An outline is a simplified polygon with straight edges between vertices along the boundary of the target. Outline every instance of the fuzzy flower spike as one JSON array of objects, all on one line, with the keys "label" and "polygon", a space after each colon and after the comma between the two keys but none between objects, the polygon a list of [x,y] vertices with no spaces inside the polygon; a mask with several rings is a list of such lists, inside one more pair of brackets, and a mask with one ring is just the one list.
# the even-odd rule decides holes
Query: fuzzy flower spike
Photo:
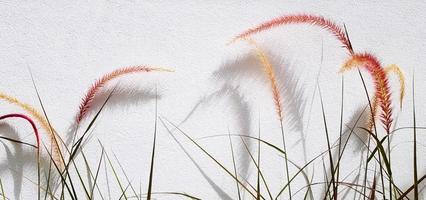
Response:
[{"label": "fuzzy flower spike", "polygon": [[391,64],[384,69],[387,74],[392,73],[394,73],[398,78],[400,86],[400,93],[399,98],[400,104],[400,108],[402,108],[404,96],[405,96],[405,78],[404,74],[398,65],[394,64]]},{"label": "fuzzy flower spike", "polygon": [[25,115],[21,114],[5,114],[7,115],[0,116],[0,121],[9,118],[20,118],[25,120],[30,124],[33,129],[36,140],[37,153],[40,149],[40,138],[38,133],[38,129],[37,129],[35,124],[33,120],[29,117]]},{"label": "fuzzy flower spike", "polygon": [[[362,54],[355,54],[350,57],[344,64],[339,72],[344,72],[351,69],[355,67],[362,67],[366,69],[370,74],[373,77],[375,90],[375,95],[374,93],[375,100],[373,101],[377,101],[377,105],[379,105],[382,112],[380,116],[380,119],[385,129],[389,134],[393,120],[392,115],[391,101],[390,97],[391,95],[387,77],[386,72],[381,65],[377,58],[367,53]],[[374,113],[375,108],[372,108]]]},{"label": "fuzzy flower spike", "polygon": [[115,70],[110,73],[106,74],[99,79],[91,86],[82,100],[82,101],[79,107],[79,110],[76,116],[75,120],[75,124],[77,124],[77,125],[86,117],[92,106],[92,104],[96,95],[108,82],[126,75],[144,72],[160,71],[167,72],[172,72],[172,70],[157,67],[141,66],[133,66],[131,67],[127,67]]},{"label": "fuzzy flower spike", "polygon": [[275,73],[273,67],[266,54],[258,45],[255,41],[249,38],[248,38],[243,39],[249,43],[249,44],[253,46],[257,57],[261,64],[264,72],[268,79],[270,83],[271,90],[273,95],[273,99],[277,113],[279,120],[282,121],[283,119],[281,97],[279,89],[277,83]]},{"label": "fuzzy flower spike", "polygon": [[329,20],[321,16],[310,15],[306,14],[299,14],[297,15],[285,15],[271,20],[261,24],[242,33],[233,38],[233,39],[230,43],[236,42],[237,41],[249,37],[254,34],[271,29],[272,28],[277,27],[282,25],[297,24],[308,24],[321,27],[331,33],[342,43],[344,48],[347,49],[350,54],[354,53],[351,43],[347,36],[346,32],[336,24]]},{"label": "fuzzy flower spike", "polygon": [[[399,97],[400,105],[400,109],[402,109],[403,101],[405,94],[405,77],[401,69],[397,65],[393,64],[384,68],[384,69],[387,74],[392,73],[393,73],[398,76],[398,78],[400,86],[400,93]],[[372,131],[374,126],[375,118],[376,120],[377,110],[377,105],[378,105],[376,96],[373,96],[372,101],[372,112],[369,118],[368,123],[368,130]]]}]

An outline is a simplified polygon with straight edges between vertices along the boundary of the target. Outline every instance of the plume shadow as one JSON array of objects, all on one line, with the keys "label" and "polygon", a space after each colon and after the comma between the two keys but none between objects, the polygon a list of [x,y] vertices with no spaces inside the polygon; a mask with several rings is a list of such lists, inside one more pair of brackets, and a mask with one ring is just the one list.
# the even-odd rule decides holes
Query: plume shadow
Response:
[{"label": "plume shadow", "polygon": [[[368,139],[368,135],[363,131],[355,131],[360,129],[357,127],[367,127],[369,115],[368,107],[364,106],[360,106],[353,112],[347,123],[344,123],[344,129],[342,130],[342,134],[340,139],[340,143],[342,148],[334,148],[332,153],[334,159],[334,163],[337,163],[339,158],[344,152],[347,147],[346,146],[349,142],[353,142],[350,144],[354,144],[353,151],[352,153],[356,153],[360,151],[364,152],[365,148],[365,144]],[[339,145],[339,140],[333,145]]]},{"label": "plume shadow", "polygon": [[76,124],[75,121],[69,126],[66,137],[65,144],[68,146],[73,145],[75,139],[78,135],[80,130],[84,129],[85,121],[87,122],[89,117],[98,111],[102,106],[102,105],[111,93],[112,91],[113,93],[104,109],[111,112],[117,109],[125,110],[135,106],[141,105],[147,103],[156,99],[161,99],[161,95],[157,94],[159,93],[155,91],[155,88],[129,87],[123,84],[118,83],[115,87],[110,88],[106,88],[102,90],[96,95],[94,99],[91,107],[86,116],[86,120],[79,124]]},{"label": "plume shadow", "polygon": [[[178,127],[188,121],[195,112],[202,107],[212,103],[219,99],[228,98],[231,102],[230,106],[234,109],[240,134],[250,136],[251,134],[251,124],[252,117],[249,102],[241,87],[244,83],[239,79],[257,79],[265,76],[260,63],[254,53],[248,53],[236,59],[228,61],[221,65],[218,70],[214,71],[210,78],[217,83],[221,84],[218,89],[201,98],[197,102],[182,121],[177,125]],[[295,71],[285,65],[285,67],[274,68],[276,74],[280,92],[284,109],[285,121],[290,130],[300,132],[300,141],[302,141],[304,154],[306,155],[306,144],[303,132],[303,116],[306,104],[306,101],[303,99],[304,91],[299,80],[295,75]],[[242,143],[238,144],[239,160],[239,167],[241,176],[246,180],[249,176],[249,169],[251,161],[250,156]],[[279,64],[284,62],[275,59],[271,59],[272,66],[282,66]],[[244,138],[248,148],[251,150],[253,146],[253,141]],[[266,78],[261,78],[260,79],[264,80],[265,84],[268,84]],[[271,102],[272,103],[272,95]]]},{"label": "plume shadow", "polygon": [[[300,133],[300,140],[302,143],[305,160],[306,162],[306,141],[303,132],[304,129],[303,118],[306,105],[306,100],[304,100],[304,89],[291,64],[286,64],[286,62],[270,52],[266,52],[275,72],[277,84],[281,95],[280,97],[283,110],[284,121],[286,126],[290,131],[294,131]],[[223,86],[235,85],[236,90],[245,83],[237,79],[244,78],[246,81],[252,79],[260,79],[266,86],[270,84],[266,77],[260,62],[257,58],[254,52],[250,52],[236,59],[222,65],[218,70],[213,73],[215,79],[223,82]],[[241,127],[246,127],[246,129],[243,129],[246,135],[250,135],[250,127],[248,127],[247,123],[251,118],[247,102],[242,101],[243,93],[239,92],[241,97],[235,96],[233,97],[235,104],[239,101],[241,105],[247,106],[247,108],[243,110],[241,109],[237,110],[237,114],[241,117],[247,117],[240,124]],[[243,159],[243,164],[248,165],[250,161],[249,156],[245,154],[246,159]],[[250,149],[252,146],[252,141],[246,140]],[[243,148],[240,144],[240,151],[243,152]],[[271,105],[273,102],[271,94]]]},{"label": "plume shadow", "polygon": [[[20,195],[22,190],[23,174],[24,169],[23,168],[24,164],[23,162],[29,159],[23,159],[24,152],[21,144],[13,144],[14,154],[8,145],[2,140],[1,141],[6,152],[7,162],[1,163],[0,166],[0,172],[1,174],[8,170],[12,171],[11,175],[13,180],[14,195],[15,199],[20,199]],[[0,134],[7,137],[14,138],[20,140],[18,132],[12,127],[8,124],[4,123],[0,123]]]},{"label": "plume shadow", "polygon": [[[0,163],[0,175],[6,172],[10,172],[13,180],[14,199],[21,199],[22,186],[24,175],[24,168],[32,165],[35,166],[35,170],[37,170],[37,161],[35,158],[36,151],[26,151],[22,144],[14,143],[8,143],[2,140],[0,140],[5,150],[7,159],[4,162]],[[18,140],[22,140],[19,135],[19,132],[15,130],[12,126],[4,122],[0,122],[0,135]]]},{"label": "plume shadow", "polygon": [[[178,127],[185,123],[200,107],[206,106],[219,99],[228,98],[231,100],[231,105],[235,110],[237,117],[238,125],[241,129],[242,134],[249,136],[251,127],[250,125],[251,117],[250,111],[250,107],[245,99],[245,97],[239,90],[238,86],[233,86],[225,83],[222,87],[215,91],[210,94],[203,97],[196,103],[187,115],[177,126]],[[241,176],[245,178],[246,180],[249,175],[248,171],[251,161],[249,155],[243,145],[240,151],[241,162],[239,166]],[[248,148],[251,142],[252,141],[245,138],[245,141],[247,142]],[[172,129],[173,132],[176,128]]]},{"label": "plume shadow", "polygon": [[[302,82],[297,76],[292,64],[287,62],[279,56],[265,50],[276,74],[276,80],[280,91],[285,121],[289,129],[298,132],[303,131],[303,121],[304,111],[307,103],[304,99],[304,91]],[[269,86],[269,81],[265,76],[261,64],[253,51],[224,64],[217,70],[213,74],[216,80],[222,81],[226,84],[232,85],[232,83],[239,85],[245,84],[237,82],[239,78],[259,79]]]}]

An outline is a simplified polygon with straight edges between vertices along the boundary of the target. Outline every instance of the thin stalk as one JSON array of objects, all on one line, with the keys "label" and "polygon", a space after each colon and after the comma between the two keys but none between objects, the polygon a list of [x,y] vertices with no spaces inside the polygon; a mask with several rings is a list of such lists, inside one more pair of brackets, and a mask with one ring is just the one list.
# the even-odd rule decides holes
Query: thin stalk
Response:
[{"label": "thin stalk", "polygon": [[6,198],[3,186],[1,179],[0,180],[0,186],[3,200],[6,200]]},{"label": "thin stalk", "polygon": [[[261,173],[260,168],[260,157],[261,155],[260,140],[258,142],[257,160],[257,170],[258,168],[257,175],[257,191],[258,195],[257,196],[257,200],[260,200],[260,192],[261,194],[260,187],[260,177]],[[258,131],[258,136],[259,140],[261,137],[260,136],[260,118],[259,116],[258,126],[259,124]],[[242,142],[243,142],[247,149],[248,152],[249,150],[245,144],[244,140],[241,137]],[[272,200],[272,195],[271,198]]]},{"label": "thin stalk", "polygon": [[51,176],[52,164],[53,163],[49,162],[49,166],[47,179],[46,184],[47,184],[45,193],[44,198],[44,200],[48,199],[47,198],[47,194],[49,193],[50,183]]},{"label": "thin stalk", "polygon": [[[229,133],[229,128],[228,131],[228,135],[230,146],[232,158],[233,165],[235,177],[237,177],[237,169],[235,159],[233,145],[230,132]],[[241,194],[238,181],[236,181],[236,186],[238,194],[238,200],[241,200]]]},{"label": "thin stalk", "polygon": [[[341,141],[343,129],[343,115],[344,97],[344,77],[342,74],[342,78],[341,85],[342,83],[341,96],[341,100],[340,117],[340,124],[339,135],[339,139],[338,150],[339,160],[336,167],[337,168],[336,181],[339,182],[340,168],[340,159],[343,154],[341,154],[341,149],[342,141]],[[338,191],[338,187],[339,185],[337,183],[335,191],[337,192]],[[337,199],[337,194],[336,197]],[[348,139],[349,141],[349,138]]]},{"label": "thin stalk", "polygon": [[[330,142],[328,130],[325,113],[322,96],[321,90],[318,84],[318,89],[320,97],[322,113],[323,120],[325,131],[327,143],[328,152],[329,156],[329,161],[331,173],[331,182],[333,186],[333,198],[336,200],[337,198],[337,189],[334,177],[335,174],[334,171],[333,156],[332,158]],[[329,186],[327,190],[328,192],[329,188]],[[339,153],[340,155],[340,152]]]},{"label": "thin stalk", "polygon": [[[260,167],[254,158],[248,147],[248,146],[244,140],[243,137],[240,137],[241,140],[245,148],[254,164],[258,171],[258,182],[257,189],[255,190],[259,191],[257,193],[258,196],[255,198],[260,200],[261,196],[260,187],[260,181],[262,180],[265,186],[269,196],[271,200],[273,200],[273,198],[268,186],[268,185],[265,179],[261,170],[260,171]],[[259,142],[260,144],[260,141]]]},{"label": "thin stalk", "polygon": [[287,179],[288,185],[288,189],[289,199],[292,200],[291,186],[290,181],[290,177],[288,163],[288,153],[286,149],[285,135],[284,132],[283,124],[283,120],[280,120],[280,126],[282,137],[283,147],[283,151],[285,152],[284,156],[285,160],[285,167]]},{"label": "thin stalk", "polygon": [[[157,128],[157,117],[158,119],[157,112],[157,97],[156,95],[155,104],[155,118],[153,142],[152,153],[151,158],[151,162],[150,171],[148,188],[147,197],[148,200],[151,200],[152,190],[153,173],[154,169],[155,151],[156,144]],[[157,92],[156,90],[156,94],[157,96]],[[157,91],[157,88],[156,89]]]},{"label": "thin stalk", "polygon": [[416,122],[415,101],[415,91],[414,78],[414,74],[413,72],[412,84],[413,108],[413,135],[414,139],[413,144],[413,163],[414,177],[413,175],[414,181],[414,196],[415,200],[418,200],[419,196],[418,185],[417,179],[418,181],[417,164],[417,141]]},{"label": "thin stalk", "polygon": [[[391,163],[391,150],[390,143],[390,139],[389,137],[387,141],[388,155],[388,161],[390,166],[392,166]],[[389,196],[390,200],[394,199],[393,198],[392,193],[392,182],[390,179],[389,184]]]},{"label": "thin stalk", "polygon": [[[99,174],[101,165],[103,160],[104,154],[104,149],[102,148],[101,156],[100,157],[97,168],[96,173],[94,179],[93,187],[90,192],[90,199],[93,199],[94,197],[94,190],[96,186],[99,189],[97,185],[98,176]],[[101,193],[100,194],[103,200],[103,197]]]},{"label": "thin stalk", "polygon": [[[127,196],[126,195],[127,187],[125,188],[123,188],[123,185],[122,185],[118,175],[109,157],[107,153],[105,151],[105,155],[109,164],[111,168],[115,178],[122,193],[122,195],[120,197],[121,200],[121,197],[124,197],[124,199],[128,200]],[[104,148],[103,145],[102,148]]]},{"label": "thin stalk", "polygon": [[[367,182],[368,170],[368,161],[366,161],[365,164],[365,169],[363,183],[364,185],[363,190],[364,196],[364,200],[366,200],[366,186]],[[371,138],[369,136],[368,139],[366,152],[366,156],[367,160],[369,156],[369,150],[371,142]]]}]

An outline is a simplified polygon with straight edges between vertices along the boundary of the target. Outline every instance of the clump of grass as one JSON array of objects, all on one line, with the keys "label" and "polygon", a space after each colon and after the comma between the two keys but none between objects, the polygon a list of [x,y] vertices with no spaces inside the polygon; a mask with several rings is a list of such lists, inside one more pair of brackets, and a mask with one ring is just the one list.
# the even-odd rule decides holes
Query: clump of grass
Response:
[{"label": "clump of grass", "polygon": [[[369,53],[355,53],[352,46],[351,42],[345,29],[342,28],[335,23],[321,16],[318,16],[306,14],[298,14],[294,15],[286,15],[267,21],[236,36],[230,43],[249,37],[253,34],[268,30],[274,27],[291,24],[308,24],[318,26],[326,30],[331,33],[342,43],[343,47],[347,50],[350,55],[350,57],[342,67],[342,71],[348,70],[355,66],[361,66],[366,68],[374,78],[377,100],[383,112],[381,119],[387,133],[390,133],[390,129],[393,121],[390,95],[390,91],[388,83],[388,79],[385,71],[376,57]],[[398,71],[390,67],[389,70]]]},{"label": "clump of grass", "polygon": [[[270,198],[274,199],[260,169],[260,144],[270,147],[282,154],[286,163],[287,182],[281,189],[275,198],[276,200],[287,187],[290,199],[307,186],[305,200],[312,191],[310,186],[326,184],[324,198],[338,199],[339,185],[345,186],[350,190],[360,193],[364,198],[377,199],[376,193],[383,195],[386,200],[382,168],[382,158],[387,171],[389,182],[389,199],[399,195],[398,199],[402,199],[413,189],[417,200],[418,198],[418,184],[426,179],[426,175],[418,179],[417,170],[416,122],[415,105],[413,100],[414,138],[414,178],[414,184],[404,192],[394,185],[391,169],[389,138],[392,121],[391,92],[388,81],[388,74],[393,73],[397,75],[400,83],[400,108],[405,94],[405,80],[404,75],[398,66],[392,64],[384,69],[378,59],[369,53],[355,53],[346,31],[331,21],[319,16],[301,14],[295,15],[283,16],[264,23],[237,36],[233,41],[242,40],[246,41],[253,46],[265,74],[268,78],[283,138],[283,150],[265,141],[260,138],[260,127],[258,138],[244,135],[232,135],[240,137],[256,168],[258,173],[256,188],[247,181],[239,177],[236,166],[232,146],[231,134],[226,135],[230,142],[233,166],[233,172],[217,159],[188,134],[164,117],[158,118],[171,135],[169,127],[171,125],[200,150],[230,177],[234,179],[237,186],[238,197],[242,198],[240,192],[245,191],[255,199],[266,199],[261,193],[260,183],[262,180]],[[365,68],[373,78],[375,90],[371,106],[371,115],[368,129],[365,129],[376,143],[376,148],[369,157],[370,139],[367,146],[367,159],[365,163],[365,176],[363,185],[346,182],[345,178],[339,179],[340,162],[348,140],[344,141],[343,148],[341,143],[343,120],[343,85],[344,81],[342,78],[342,99],[340,129],[340,136],[336,145],[331,145],[323,101],[319,84],[318,89],[320,94],[322,113],[328,149],[315,157],[302,167],[300,167],[287,158],[286,146],[283,128],[283,107],[274,69],[265,52],[256,42],[249,38],[252,34],[285,24],[309,24],[321,27],[330,32],[341,42],[350,55],[341,68],[341,73],[359,67]],[[103,199],[102,194],[97,183],[99,173],[102,160],[106,158],[113,172],[115,178],[122,192],[119,199],[142,198],[142,191],[138,195],[119,161],[116,159],[128,183],[121,184],[120,177],[100,142],[102,151],[94,176],[83,152],[83,143],[95,121],[113,93],[112,91],[88,126],[84,133],[73,146],[70,152],[69,160],[61,177],[62,189],[60,198],[51,194],[52,199],[63,199],[67,197],[64,192],[65,186],[71,199],[77,199],[80,194],[76,192],[70,171],[69,165],[73,165],[77,174],[82,187],[85,191],[87,199],[93,199],[95,187]],[[146,66],[137,66],[118,69],[101,77],[90,87],[81,104],[75,120],[77,125],[87,117],[87,113],[92,109],[94,99],[109,82],[129,74],[156,71],[171,71],[163,68],[154,68]],[[50,125],[46,115],[42,115],[35,109],[29,105],[21,102],[10,96],[0,93],[0,99],[19,106],[29,113],[55,141],[55,131]],[[329,158],[331,173],[330,177],[324,172],[325,182],[313,183],[314,171],[310,180],[303,170],[319,158],[324,158],[327,153]],[[149,200],[155,194],[178,195],[193,199],[200,199],[181,192],[157,192],[153,191],[154,168],[157,128],[157,100],[156,98],[154,139],[152,149],[148,191],[146,195]],[[90,186],[87,189],[74,160],[78,151],[81,151],[90,176],[88,176]],[[377,174],[375,169],[372,185],[368,188],[367,181],[368,162],[373,157],[380,165],[381,186],[377,182]],[[386,136],[380,140],[372,131],[375,126],[374,120],[378,109],[381,109],[381,120],[387,132]],[[37,150],[39,150],[40,140],[36,126],[30,117],[20,114],[10,114],[8,115],[0,116],[0,120],[17,117],[27,120],[33,128],[37,141]],[[302,173],[308,185],[291,194],[290,183]],[[258,156],[256,161],[242,137],[245,137],[258,141]],[[288,163],[290,163],[300,170],[290,178]],[[338,146],[338,157],[337,164],[334,163],[331,151]],[[387,138],[389,155],[387,156],[382,144]],[[126,193],[130,187],[135,196],[128,197]],[[369,98],[365,83],[360,72],[367,98]],[[378,148],[379,154],[379,160],[375,158],[374,153]],[[53,147],[57,146],[58,153],[60,154],[60,149],[56,142],[52,142]],[[1,193],[6,200],[3,188],[0,179]],[[364,187],[363,192],[357,190],[358,186]],[[358,121],[351,127],[351,135]],[[40,173],[39,177],[38,188],[41,189],[40,182]],[[414,81],[413,79],[413,98],[414,100]],[[366,189],[370,189],[370,195],[367,194]],[[51,163],[57,168],[56,161]],[[382,187],[381,191],[375,189],[380,186]],[[47,188],[45,200],[49,192]],[[326,166],[323,160],[324,170]]]},{"label": "clump of grass", "polygon": [[[340,73],[357,67],[362,67],[366,69],[372,77],[375,90],[372,105],[363,80],[365,91],[367,95],[371,113],[367,131],[374,137],[378,137],[372,134],[372,130],[375,125],[374,120],[379,107],[381,111],[380,120],[388,136],[390,134],[393,121],[392,115],[391,96],[391,92],[387,75],[391,72],[395,73],[398,76],[400,84],[400,106],[402,109],[402,103],[405,91],[405,85],[403,73],[396,65],[391,65],[384,69],[378,59],[370,53],[357,53],[354,51],[345,26],[342,28],[330,20],[323,18],[325,17],[305,14],[298,14],[294,15],[286,15],[272,19],[239,34],[229,43],[232,43],[241,40],[246,40],[253,35],[260,32],[265,31],[278,26],[292,24],[305,24],[317,26],[331,33],[343,46],[349,54],[349,57],[341,68]],[[385,165],[387,166],[390,183],[389,189],[390,191],[393,183],[390,167],[390,152],[389,154],[389,164]],[[334,190],[334,193],[337,193],[337,186],[333,186]],[[386,155],[383,155],[385,164],[387,160]],[[390,149],[390,143],[388,139],[388,149]],[[336,199],[338,195],[335,194],[332,196]],[[265,60],[260,54],[260,60]],[[379,162],[381,162],[381,156],[379,153]],[[334,169],[334,167],[332,162],[330,167]],[[334,173],[332,172],[332,180],[334,179]],[[262,62],[263,65],[268,64],[267,62]],[[382,182],[383,184],[383,175],[381,175]],[[361,74],[359,71],[362,81],[363,79]],[[380,141],[377,145],[381,146]],[[376,135],[378,130],[375,129]],[[380,171],[382,174],[382,167]]]},{"label": "clump of grass", "polygon": [[[378,103],[383,111],[383,115],[381,115],[382,121],[388,134],[389,132],[393,121],[390,94],[390,90],[388,84],[388,80],[385,71],[377,59],[371,53],[355,53],[352,46],[351,42],[345,29],[343,29],[335,23],[321,16],[310,15],[306,14],[300,14],[296,15],[286,15],[267,21],[236,36],[230,43],[246,38],[247,38],[256,33],[262,32],[278,26],[292,24],[309,24],[321,27],[331,33],[340,41],[351,56],[346,62],[343,67],[344,70],[349,69],[352,67],[361,65],[369,70],[370,74],[373,75],[375,82],[376,89],[375,94],[381,94],[377,97]],[[387,70],[397,73],[400,78],[401,85],[404,85],[401,76],[402,72],[396,66],[392,66]],[[403,91],[401,88],[401,96],[403,96]],[[402,101],[402,97],[400,97],[401,103]]]}]

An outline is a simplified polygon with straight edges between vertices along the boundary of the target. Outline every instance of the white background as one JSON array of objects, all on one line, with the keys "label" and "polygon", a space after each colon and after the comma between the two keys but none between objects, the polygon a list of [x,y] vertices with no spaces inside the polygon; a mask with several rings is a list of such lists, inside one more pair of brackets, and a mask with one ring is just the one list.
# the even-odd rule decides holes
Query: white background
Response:
[{"label": "white background", "polygon": [[[177,124],[181,123],[198,104],[194,111],[179,127],[194,138],[227,133],[257,135],[259,127],[263,139],[281,147],[280,130],[267,82],[249,46],[241,42],[229,46],[225,45],[235,35],[266,20],[285,14],[307,13],[324,16],[347,26],[355,52],[373,52],[384,65],[396,63],[403,69],[407,78],[407,93],[402,111],[398,107],[398,81],[393,75],[390,79],[393,94],[394,117],[398,118],[397,127],[412,126],[412,76],[415,71],[417,121],[419,126],[425,125],[426,70],[425,65],[426,40],[425,3],[421,1],[359,1],[355,2],[333,1],[303,2],[293,3],[285,1],[179,1],[171,2],[151,1],[76,1],[72,3],[32,1],[0,2],[0,90],[40,108],[28,68],[32,71],[49,119],[62,137],[66,137],[68,128],[72,123],[80,101],[88,87],[100,76],[120,67],[135,65],[163,66],[176,71],[172,73],[153,73],[128,76],[120,81],[124,86],[136,89],[136,98],[117,97],[97,122],[91,140],[84,148],[94,169],[100,155],[99,138],[118,169],[113,153],[117,156],[134,186],[146,193],[154,126],[155,100],[146,97],[155,94],[155,84],[161,97],[158,101],[158,115]],[[318,92],[315,88],[318,71],[328,126],[332,141],[336,140],[339,134],[341,86],[342,75],[337,71],[347,55],[331,35],[317,27],[293,25],[259,34],[254,37],[271,56],[282,88],[286,123],[284,124],[290,158],[300,165],[304,164],[304,146],[300,140],[302,132],[306,136],[305,149],[308,160],[327,149]],[[184,192],[204,199],[236,198],[235,182],[207,157],[177,131],[173,132],[202,170],[198,169],[159,122],[154,177],[154,191]],[[32,149],[25,148],[20,153],[18,147],[5,142],[14,156],[7,157],[6,147],[1,149],[1,176],[6,193],[12,198],[32,199],[37,187],[23,176],[35,181],[36,174]],[[392,152],[395,182],[405,189],[412,184],[412,131],[401,131],[391,145],[396,146]],[[344,75],[344,123],[348,124],[355,112],[367,104],[359,76],[355,70]],[[277,193],[283,182],[283,161],[277,153],[265,147],[262,153],[262,165],[273,194]],[[227,136],[197,140],[231,170],[232,166]],[[239,138],[235,136],[234,141],[241,174],[255,184],[255,174]],[[359,162],[361,146],[357,139],[351,139],[343,166],[342,177],[350,173]],[[30,128],[16,121],[10,121],[25,141],[33,142]],[[419,175],[426,173],[423,142],[425,137],[419,135]],[[314,170],[316,181],[323,181],[322,163],[320,159],[307,170],[311,176]],[[111,199],[117,199],[120,191],[109,170]],[[19,108],[0,102],[0,113],[23,112]],[[99,181],[104,197],[108,198],[107,186],[103,170]],[[300,177],[293,186],[295,191],[306,184]],[[314,193],[320,197],[323,188],[317,185]],[[162,199],[175,196],[156,196]],[[250,144],[254,154],[255,144]],[[210,184],[202,173],[210,179]]]}]

